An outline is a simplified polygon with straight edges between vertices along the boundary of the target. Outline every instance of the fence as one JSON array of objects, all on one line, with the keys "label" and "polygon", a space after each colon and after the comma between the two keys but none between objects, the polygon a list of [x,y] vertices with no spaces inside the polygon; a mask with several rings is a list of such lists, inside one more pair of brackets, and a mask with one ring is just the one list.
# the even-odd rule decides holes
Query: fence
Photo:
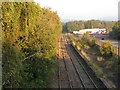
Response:
[{"label": "fence", "polygon": [[119,55],[120,57],[120,47],[118,47],[114,46],[114,53],[115,55]]}]

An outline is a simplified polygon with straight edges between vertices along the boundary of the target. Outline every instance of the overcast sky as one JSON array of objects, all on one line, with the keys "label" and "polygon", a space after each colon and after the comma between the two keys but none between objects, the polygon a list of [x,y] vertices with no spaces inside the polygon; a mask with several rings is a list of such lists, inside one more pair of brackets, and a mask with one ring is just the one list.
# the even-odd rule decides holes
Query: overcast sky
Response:
[{"label": "overcast sky", "polygon": [[34,0],[35,2],[40,3],[41,7],[48,7],[52,8],[53,11],[57,11],[58,14],[61,19],[61,21],[76,20],[87,20],[94,19],[114,21],[118,19],[118,4],[119,0]]}]

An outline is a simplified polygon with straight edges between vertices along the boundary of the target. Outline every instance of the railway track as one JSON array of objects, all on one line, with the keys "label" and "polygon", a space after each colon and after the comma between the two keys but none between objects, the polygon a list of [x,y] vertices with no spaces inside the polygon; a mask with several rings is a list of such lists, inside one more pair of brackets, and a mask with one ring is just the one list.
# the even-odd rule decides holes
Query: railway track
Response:
[{"label": "railway track", "polygon": [[98,88],[94,82],[86,71],[83,65],[76,60],[80,58],[76,57],[76,55],[73,51],[72,54],[69,50],[72,49],[68,46],[69,44],[68,45],[68,40],[65,36],[66,42],[66,47],[67,51],[68,51],[70,52],[68,52],[71,57],[71,60],[76,71],[79,77],[83,84],[84,88]]},{"label": "railway track", "polygon": [[59,79],[59,86],[60,90],[62,88],[72,88],[71,81],[68,70],[65,59],[66,56],[65,55],[66,52],[64,48],[66,47],[64,47],[64,43],[63,39],[64,41],[63,36],[61,39],[62,45],[60,44],[58,45],[61,45],[59,51],[60,58],[58,62],[59,64],[59,71],[58,69],[59,76],[58,81]]},{"label": "railway track", "polygon": [[87,72],[85,67],[84,67],[83,63],[79,62],[82,59],[78,57],[76,53],[73,49],[73,48],[68,45],[71,45],[67,42],[69,41],[67,37],[68,36],[62,35],[62,36],[59,40],[59,45],[58,49],[59,47],[57,54],[58,52],[58,65],[59,63],[58,72],[58,88],[71,88],[69,89],[76,88],[81,88],[85,89],[92,88],[96,88],[96,89],[100,87],[97,84],[96,86],[96,81],[95,83],[93,77],[90,76],[88,72]]},{"label": "railway track", "polygon": [[[74,51],[74,56],[78,58],[77,60],[80,65],[82,65],[82,66],[86,73],[88,75],[92,82],[95,86],[97,88],[104,88],[108,89],[113,88],[105,81],[101,79],[103,78],[97,78],[97,77],[94,71],[89,65],[90,65],[88,61],[83,59],[85,58],[82,56],[81,55],[78,50],[76,50],[74,46],[69,43],[69,45],[68,43],[69,47],[72,51],[73,53]],[[68,41],[69,41],[69,40],[68,39]]]}]

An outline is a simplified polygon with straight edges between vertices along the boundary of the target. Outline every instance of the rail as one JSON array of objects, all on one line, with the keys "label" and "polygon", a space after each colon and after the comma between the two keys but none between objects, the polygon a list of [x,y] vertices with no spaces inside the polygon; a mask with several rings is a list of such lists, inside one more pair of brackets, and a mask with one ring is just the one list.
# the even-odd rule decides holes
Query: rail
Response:
[{"label": "rail", "polygon": [[[89,80],[91,80],[92,83],[90,84],[94,84],[92,85],[96,88],[99,88],[97,86],[89,75],[82,64],[83,63],[78,62],[87,76],[88,76]],[[84,84],[84,79],[83,81],[81,76],[80,78],[82,82],[84,87],[88,87]],[[76,67],[74,64],[72,58],[71,60],[72,62],[78,74],[79,74]],[[75,57],[75,52],[74,55]],[[68,41],[67,42],[68,44]],[[70,48],[69,47],[69,49],[70,49]],[[79,75],[79,76],[80,76],[81,75]]]},{"label": "rail", "polygon": [[[94,73],[94,69],[91,67],[89,62],[88,61],[77,49],[71,44],[71,45],[79,55],[81,57],[82,57],[86,64],[89,65],[89,66]],[[98,78],[100,82],[102,82],[104,86],[108,89],[112,88],[107,82],[106,80],[102,78]]]}]

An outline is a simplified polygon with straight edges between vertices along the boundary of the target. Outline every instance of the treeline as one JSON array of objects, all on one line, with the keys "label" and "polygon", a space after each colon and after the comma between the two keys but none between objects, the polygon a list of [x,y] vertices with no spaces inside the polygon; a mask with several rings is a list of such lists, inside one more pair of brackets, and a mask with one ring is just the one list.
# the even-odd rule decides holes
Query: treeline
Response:
[{"label": "treeline", "polygon": [[116,23],[112,29],[113,30],[109,33],[110,37],[110,38],[118,40],[120,40],[120,21],[116,22]]},{"label": "treeline", "polygon": [[116,22],[114,21],[107,21],[93,20],[89,20],[87,21],[74,21],[68,22],[63,24],[63,32],[70,32],[77,31],[82,29],[86,29],[97,28],[106,28],[107,32],[111,31],[112,29],[112,28]]},{"label": "treeline", "polygon": [[[62,26],[59,18],[56,12],[51,11],[50,9],[42,8],[41,9],[40,5],[33,2],[2,2],[2,21],[3,19],[2,26],[2,56],[3,61],[2,63],[3,69],[3,73],[2,78],[3,88],[29,88],[42,88],[46,87],[50,80],[51,76],[52,75],[53,75],[55,71],[56,59],[56,43],[62,30]],[[37,52],[40,52],[29,58],[25,59],[27,57]]]}]

